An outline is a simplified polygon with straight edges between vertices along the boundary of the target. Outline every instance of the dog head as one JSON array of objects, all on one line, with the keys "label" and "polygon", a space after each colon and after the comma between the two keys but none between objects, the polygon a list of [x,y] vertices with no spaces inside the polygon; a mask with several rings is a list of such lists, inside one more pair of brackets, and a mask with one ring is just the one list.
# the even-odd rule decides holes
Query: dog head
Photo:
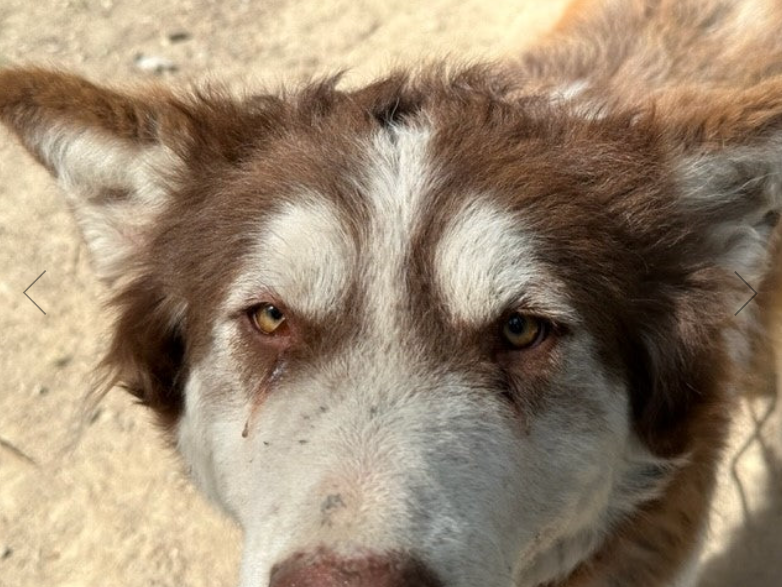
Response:
[{"label": "dog head", "polygon": [[209,89],[183,98],[160,88],[129,94],[101,88],[74,76],[35,70],[11,70],[0,75],[0,117],[61,184],[89,246],[97,273],[111,286],[117,322],[103,365],[111,377],[158,413],[199,485],[245,529],[242,587],[535,585],[562,578],[604,545],[616,529],[670,489],[679,471],[707,459],[722,422],[715,408],[724,400],[727,367],[746,337],[732,316],[745,296],[734,270],[758,284],[767,266],[769,240],[781,206],[777,178],[782,111],[775,88],[718,96],[706,106],[678,93],[658,101],[656,109],[588,116],[563,100],[517,95],[501,73],[475,68],[457,73],[391,77],[357,91],[339,91],[332,79],[291,94],[237,98]]}]

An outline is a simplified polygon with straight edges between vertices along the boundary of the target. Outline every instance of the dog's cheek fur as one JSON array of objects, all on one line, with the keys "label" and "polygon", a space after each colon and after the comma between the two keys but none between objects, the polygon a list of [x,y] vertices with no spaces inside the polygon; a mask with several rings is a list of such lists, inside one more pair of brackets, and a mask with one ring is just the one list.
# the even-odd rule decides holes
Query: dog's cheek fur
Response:
[{"label": "dog's cheek fur", "polygon": [[116,385],[123,387],[142,403],[153,410],[164,429],[169,430],[173,429],[181,415],[183,407],[183,385],[187,378],[187,371],[185,359],[185,302],[175,302],[151,276],[137,278],[114,297],[112,303],[118,314],[109,348],[101,363],[99,372],[104,377],[96,391],[103,394]]}]

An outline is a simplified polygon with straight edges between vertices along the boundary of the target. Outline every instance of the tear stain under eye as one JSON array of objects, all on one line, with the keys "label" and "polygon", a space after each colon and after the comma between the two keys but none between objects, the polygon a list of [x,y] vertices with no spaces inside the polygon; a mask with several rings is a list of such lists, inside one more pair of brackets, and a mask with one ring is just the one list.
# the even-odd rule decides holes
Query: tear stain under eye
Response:
[{"label": "tear stain under eye", "polygon": [[283,373],[285,368],[285,361],[282,359],[278,359],[267,381],[267,385],[271,385],[277,382]]},{"label": "tear stain under eye", "polygon": [[256,407],[262,403],[264,398],[272,391],[272,387],[279,381],[284,374],[287,365],[284,357],[278,356],[274,362],[272,369],[266,373],[255,392],[256,402]]},{"label": "tear stain under eye", "polygon": [[249,434],[249,424],[260,407],[271,386],[280,378],[284,371],[285,363],[281,358],[278,358],[272,370],[265,379],[260,387],[260,391],[256,391],[256,400],[252,402],[250,416],[245,424],[241,434],[242,438],[248,438]]}]

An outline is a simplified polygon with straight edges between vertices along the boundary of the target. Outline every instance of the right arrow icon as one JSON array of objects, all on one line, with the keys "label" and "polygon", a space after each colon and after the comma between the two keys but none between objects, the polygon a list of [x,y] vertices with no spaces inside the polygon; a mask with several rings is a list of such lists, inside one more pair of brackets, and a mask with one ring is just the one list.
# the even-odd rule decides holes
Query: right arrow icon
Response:
[{"label": "right arrow icon", "polygon": [[744,307],[752,301],[757,294],[757,292],[736,272],[734,271],[736,274],[748,288],[752,291],[753,291],[753,296],[749,298],[745,304],[738,310],[734,316],[738,314],[740,311],[744,309]]}]

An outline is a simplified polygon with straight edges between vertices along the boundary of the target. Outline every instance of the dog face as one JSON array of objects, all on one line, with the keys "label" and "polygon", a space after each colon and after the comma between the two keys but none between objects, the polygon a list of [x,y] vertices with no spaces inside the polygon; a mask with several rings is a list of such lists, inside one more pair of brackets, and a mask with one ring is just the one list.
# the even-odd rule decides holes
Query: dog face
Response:
[{"label": "dog face", "polygon": [[[74,77],[37,71],[11,71],[0,76],[0,115],[65,188],[101,276],[112,285],[118,324],[104,363],[112,383],[120,382],[158,413],[199,485],[240,523],[245,533],[242,587],[313,585],[530,586],[564,578],[640,509],[677,489],[676,476],[705,451],[715,407],[722,402],[731,341],[743,341],[743,333],[729,324],[740,285],[729,280],[735,265],[751,278],[763,273],[768,239],[780,208],[766,121],[755,142],[718,150],[709,146],[720,133],[736,137],[736,128],[711,128],[712,136],[694,136],[690,129],[712,114],[701,111],[699,122],[644,111],[585,117],[583,109],[544,97],[519,97],[499,72],[472,69],[450,76],[437,73],[414,80],[396,76],[355,92],[339,92],[330,81],[285,98],[264,95],[237,101],[214,92],[183,100],[159,89],[133,96],[103,90]],[[699,507],[680,499],[670,516]]]},{"label": "dog face", "polygon": [[[344,113],[336,111],[323,133],[302,129],[267,147],[269,155],[251,159],[225,191],[232,194],[193,234],[206,234],[215,224],[229,229],[218,240],[230,239],[236,197],[253,205],[241,208],[247,217],[229,276],[212,281],[199,263],[197,282],[221,289],[195,294],[193,299],[214,299],[184,386],[185,413],[177,430],[179,445],[201,486],[234,513],[247,532],[244,584],[260,584],[274,564],[298,553],[313,554],[322,548],[343,559],[400,553],[417,558],[445,585],[507,585],[513,576],[550,573],[547,552],[557,544],[574,563],[596,544],[605,527],[641,496],[650,497],[659,479],[658,461],[631,438],[628,397],[619,363],[603,364],[601,333],[589,327],[592,317],[572,296],[576,266],[558,267],[555,257],[578,259],[577,251],[559,250],[546,220],[551,202],[535,180],[549,162],[528,152],[509,153],[506,139],[476,128],[496,155],[481,162],[485,178],[468,169],[479,141],[467,132],[437,137],[455,121],[416,119],[345,133]],[[530,165],[505,185],[501,166],[516,155]],[[207,252],[211,263],[225,263],[217,248]],[[560,193],[564,205],[576,195]],[[513,195],[527,185],[525,199]]]}]

